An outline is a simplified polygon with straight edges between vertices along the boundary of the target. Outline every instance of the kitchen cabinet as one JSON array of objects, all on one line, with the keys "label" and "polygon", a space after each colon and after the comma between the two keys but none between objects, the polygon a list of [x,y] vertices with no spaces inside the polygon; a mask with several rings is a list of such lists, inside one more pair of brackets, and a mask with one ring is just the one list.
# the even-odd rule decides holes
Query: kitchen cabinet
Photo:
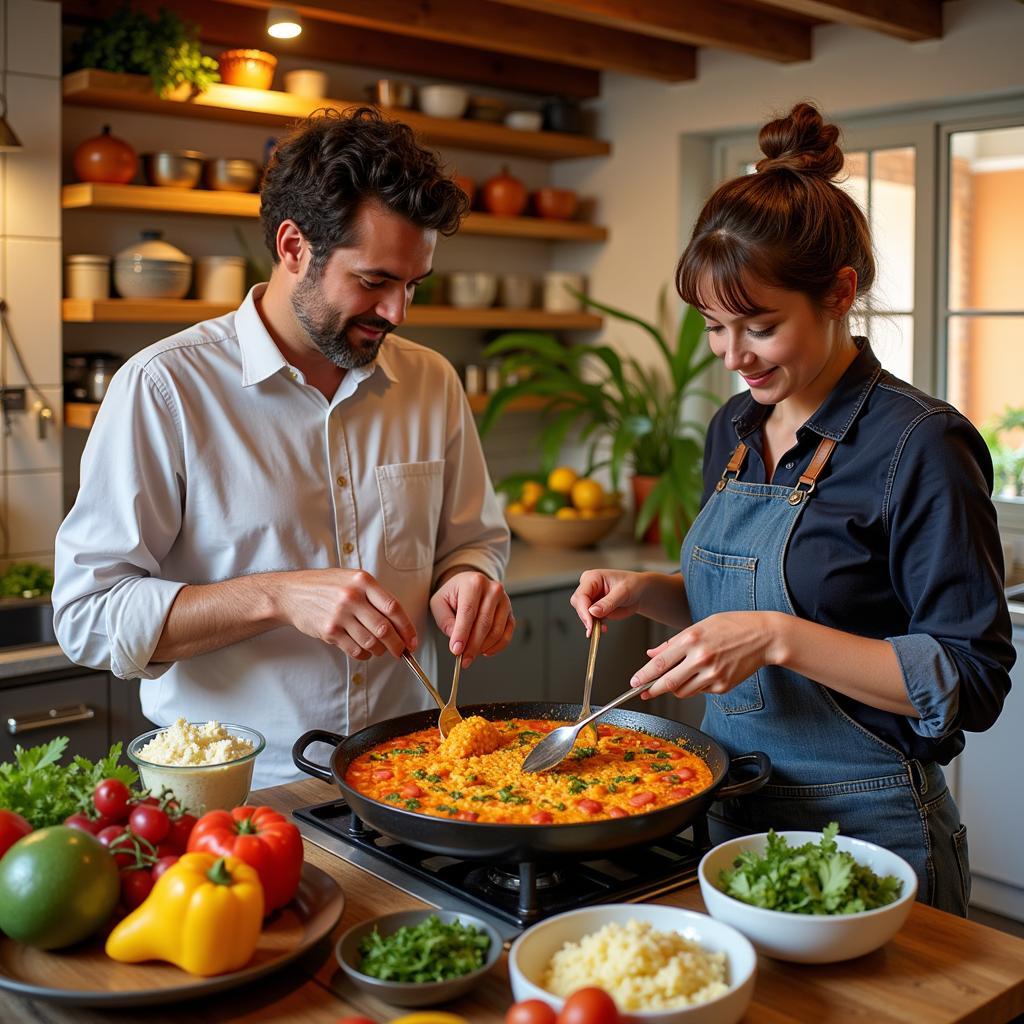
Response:
[{"label": "kitchen cabinet", "polygon": [[1017,779],[1019,774],[1021,738],[1024,733],[1024,628],[1014,628],[1013,637],[1017,659],[1011,674],[1012,686],[1000,717],[991,729],[983,733],[968,733],[965,751],[958,760],[959,783],[958,798],[962,819],[967,826],[972,876],[972,904],[1024,922],[1024,802]]},{"label": "kitchen cabinet", "polygon": [[59,736],[70,737],[69,750],[93,761],[106,755],[111,744],[119,741],[126,746],[130,739],[154,727],[142,714],[137,683],[114,678],[104,672],[93,672],[72,666],[69,670],[13,677],[0,682],[0,710],[2,714],[2,729],[0,733],[0,761],[11,761],[16,744],[25,747],[41,745]]}]

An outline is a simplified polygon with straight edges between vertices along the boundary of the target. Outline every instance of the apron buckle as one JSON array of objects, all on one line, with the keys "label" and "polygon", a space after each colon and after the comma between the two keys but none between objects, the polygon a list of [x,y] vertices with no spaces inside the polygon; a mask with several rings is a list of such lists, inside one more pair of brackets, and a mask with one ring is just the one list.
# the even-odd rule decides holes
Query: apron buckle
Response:
[{"label": "apron buckle", "polygon": [[812,480],[805,490],[801,490],[799,483],[788,496],[788,503],[793,506],[798,505],[815,490],[815,482]]}]

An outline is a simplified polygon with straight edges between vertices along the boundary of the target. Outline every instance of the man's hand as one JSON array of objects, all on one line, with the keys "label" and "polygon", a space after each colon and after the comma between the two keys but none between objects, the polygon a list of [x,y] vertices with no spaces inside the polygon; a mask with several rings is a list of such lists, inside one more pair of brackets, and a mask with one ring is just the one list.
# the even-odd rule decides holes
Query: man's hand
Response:
[{"label": "man's hand", "polygon": [[417,644],[415,628],[397,598],[379,584],[371,574],[361,570],[333,569],[303,570],[268,575],[276,618],[282,624],[289,624],[306,634],[338,647],[350,657],[361,661],[386,652],[398,658],[405,649],[414,650]]},{"label": "man's hand", "polygon": [[453,655],[462,654],[462,666],[468,668],[477,655],[491,656],[504,649],[510,641],[515,625],[509,598],[502,584],[475,570],[462,570],[445,576],[430,602],[430,609],[439,628],[449,639],[449,649]]}]

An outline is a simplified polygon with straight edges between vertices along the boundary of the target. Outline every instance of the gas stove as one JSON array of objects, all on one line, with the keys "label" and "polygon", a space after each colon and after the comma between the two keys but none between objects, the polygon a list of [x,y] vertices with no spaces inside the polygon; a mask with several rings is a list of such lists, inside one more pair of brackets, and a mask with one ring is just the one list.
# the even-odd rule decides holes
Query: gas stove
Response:
[{"label": "gas stove", "polygon": [[342,799],[293,810],[300,831],[307,840],[434,906],[476,914],[491,923],[507,941],[541,918],[590,904],[642,901],[694,883],[700,858],[709,847],[705,819],[681,833],[644,846],[628,848],[590,860],[496,865],[434,854],[391,839],[366,826]]}]

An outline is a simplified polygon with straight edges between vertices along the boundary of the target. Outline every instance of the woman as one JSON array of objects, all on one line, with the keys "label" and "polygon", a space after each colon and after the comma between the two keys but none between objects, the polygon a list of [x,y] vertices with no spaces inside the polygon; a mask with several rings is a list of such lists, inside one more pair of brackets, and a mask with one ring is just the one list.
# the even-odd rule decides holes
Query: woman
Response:
[{"label": "woman", "polygon": [[806,103],[761,130],[759,173],[727,182],[708,199],[677,269],[677,289],[706,319],[711,348],[750,388],[727,402],[710,423],[704,458],[704,505],[683,543],[681,575],[594,570],[584,573],[571,601],[584,624],[638,614],[683,630],[648,653],[651,657],[630,682],[658,680],[644,696],[707,694],[703,728],[734,754],[763,749],[774,762],[771,783],[755,796],[715,805],[710,823],[714,840],[774,828],[816,830],[837,819],[842,832],[888,846],[915,866],[921,900],[964,915],[970,887],[965,830],[940,768],[964,748],[963,732],[988,729],[1002,709],[1014,656],[1002,587],[1002,558],[991,492],[993,466],[979,434],[959,412],[883,371],[866,338],[852,338],[847,320],[853,302],[868,294],[875,272],[867,222],[853,200],[832,182],[844,164],[836,128]]}]

